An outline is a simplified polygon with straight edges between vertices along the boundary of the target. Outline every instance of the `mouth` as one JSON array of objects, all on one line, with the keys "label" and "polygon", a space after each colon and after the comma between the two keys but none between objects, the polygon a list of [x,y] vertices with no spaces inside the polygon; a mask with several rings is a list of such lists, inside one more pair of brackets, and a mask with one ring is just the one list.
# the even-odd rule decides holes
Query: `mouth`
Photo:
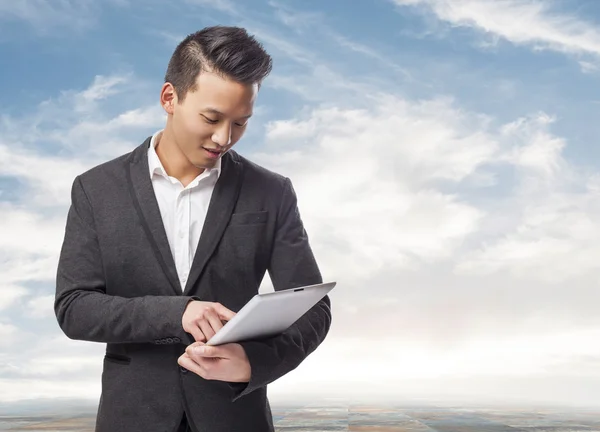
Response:
[{"label": "mouth", "polygon": [[208,148],[202,147],[205,152],[209,158],[215,159],[219,157],[220,156],[222,152],[218,150],[214,149],[210,149]]}]

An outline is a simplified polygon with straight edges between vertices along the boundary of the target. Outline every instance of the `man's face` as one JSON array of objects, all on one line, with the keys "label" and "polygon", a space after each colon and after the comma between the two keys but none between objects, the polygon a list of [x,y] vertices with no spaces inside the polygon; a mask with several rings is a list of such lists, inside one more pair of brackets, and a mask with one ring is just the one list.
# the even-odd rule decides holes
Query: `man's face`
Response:
[{"label": "man's face", "polygon": [[[254,103],[258,90],[258,85],[242,84],[223,78],[214,73],[208,72],[202,72],[197,79],[197,89],[193,92],[188,92],[182,104],[175,99],[172,118],[172,131],[177,145],[184,156],[195,166],[202,169],[209,169],[215,166],[217,160],[239,140],[245,131],[249,119],[252,113]],[[212,154],[211,149],[218,152]]]}]

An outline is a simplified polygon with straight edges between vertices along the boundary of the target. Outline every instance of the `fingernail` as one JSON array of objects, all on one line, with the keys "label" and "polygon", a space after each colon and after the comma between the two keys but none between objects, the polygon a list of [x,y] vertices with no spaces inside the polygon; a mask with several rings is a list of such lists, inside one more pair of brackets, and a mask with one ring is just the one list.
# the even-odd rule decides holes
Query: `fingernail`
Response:
[{"label": "fingernail", "polygon": [[194,347],[193,351],[194,351],[195,354],[204,354],[205,352],[205,348],[201,346],[199,347]]}]

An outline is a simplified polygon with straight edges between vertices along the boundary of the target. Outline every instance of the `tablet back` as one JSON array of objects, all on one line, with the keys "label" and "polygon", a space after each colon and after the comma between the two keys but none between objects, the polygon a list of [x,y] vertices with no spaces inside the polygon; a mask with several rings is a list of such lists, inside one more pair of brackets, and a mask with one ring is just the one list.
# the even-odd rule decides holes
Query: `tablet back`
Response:
[{"label": "tablet back", "polygon": [[326,283],[266,293],[255,295],[236,315],[233,319],[228,322],[208,341],[206,345],[216,345],[271,336],[281,333],[294,323],[329,292],[335,286],[337,282]]}]

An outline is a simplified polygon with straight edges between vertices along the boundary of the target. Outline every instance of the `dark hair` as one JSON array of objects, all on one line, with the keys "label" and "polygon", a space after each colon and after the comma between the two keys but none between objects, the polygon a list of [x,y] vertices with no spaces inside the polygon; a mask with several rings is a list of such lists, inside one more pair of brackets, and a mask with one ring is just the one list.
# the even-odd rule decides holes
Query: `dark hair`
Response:
[{"label": "dark hair", "polygon": [[201,72],[210,71],[243,84],[260,84],[272,70],[272,60],[260,43],[243,28],[227,26],[211,26],[203,29],[187,36],[176,48],[169,62],[164,82],[170,82],[174,87],[181,102],[185,99],[187,92],[196,90],[196,79]]}]

